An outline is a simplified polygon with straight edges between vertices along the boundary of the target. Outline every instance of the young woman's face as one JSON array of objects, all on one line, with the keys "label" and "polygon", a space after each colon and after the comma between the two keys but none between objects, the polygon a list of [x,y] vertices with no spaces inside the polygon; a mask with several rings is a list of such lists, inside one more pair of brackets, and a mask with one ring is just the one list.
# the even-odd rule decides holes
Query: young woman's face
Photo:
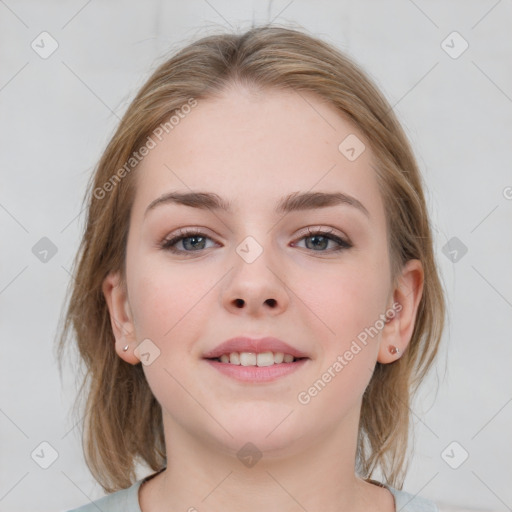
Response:
[{"label": "young woman's face", "polygon": [[[137,191],[131,215],[126,264],[128,297],[126,310],[133,320],[134,339],[128,352],[118,354],[133,363],[133,349],[145,340],[139,351],[148,383],[162,407],[166,428],[182,428],[199,439],[236,451],[249,441],[262,450],[283,449],[314,439],[349,422],[357,424],[362,396],[379,357],[384,314],[394,315],[384,207],[372,166],[372,154],[359,131],[313,94],[276,91],[258,92],[234,87],[217,99],[200,100],[160,142],[154,135],[155,144],[137,170]],[[301,362],[247,367],[226,362],[213,362],[204,356],[226,340],[236,337],[276,337],[306,356]],[[230,211],[190,200],[188,205],[169,200],[153,202],[171,192],[181,194],[204,193],[230,205]],[[347,201],[320,199],[320,194],[346,195]],[[244,362],[253,365],[252,355],[243,355]],[[288,199],[305,193],[304,202]],[[283,202],[294,209],[275,210]],[[258,359],[263,364],[269,363],[268,354]],[[172,239],[184,234],[185,238],[172,243]]]}]

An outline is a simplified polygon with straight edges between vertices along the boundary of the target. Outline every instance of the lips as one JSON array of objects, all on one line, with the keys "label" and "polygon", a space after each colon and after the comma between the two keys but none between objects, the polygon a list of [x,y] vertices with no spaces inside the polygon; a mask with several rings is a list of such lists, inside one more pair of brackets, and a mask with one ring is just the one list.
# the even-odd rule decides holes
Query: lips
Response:
[{"label": "lips", "polygon": [[215,348],[203,354],[203,358],[208,359],[216,359],[225,354],[229,354],[234,352],[243,353],[253,353],[258,354],[268,352],[290,354],[296,359],[309,358],[308,354],[298,349],[279,339],[272,337],[266,337],[258,339],[242,336],[229,339],[215,347]]}]

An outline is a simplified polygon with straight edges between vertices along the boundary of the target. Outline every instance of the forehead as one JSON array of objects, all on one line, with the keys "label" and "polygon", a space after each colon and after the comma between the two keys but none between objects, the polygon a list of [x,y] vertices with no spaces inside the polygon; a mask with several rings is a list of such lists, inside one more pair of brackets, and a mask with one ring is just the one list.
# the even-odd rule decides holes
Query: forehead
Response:
[{"label": "forehead", "polygon": [[[382,205],[373,168],[373,157],[367,141],[357,127],[321,98],[309,92],[285,90],[256,90],[233,86],[217,97],[201,100],[169,130],[158,137],[151,135],[156,145],[142,161],[137,170],[137,189],[134,208],[138,213],[161,194],[174,190],[186,191],[212,191],[229,200],[235,209],[246,207],[258,208],[275,203],[286,194],[297,191],[342,191],[358,198],[375,216],[382,212]],[[353,156],[365,148],[354,161]]]}]

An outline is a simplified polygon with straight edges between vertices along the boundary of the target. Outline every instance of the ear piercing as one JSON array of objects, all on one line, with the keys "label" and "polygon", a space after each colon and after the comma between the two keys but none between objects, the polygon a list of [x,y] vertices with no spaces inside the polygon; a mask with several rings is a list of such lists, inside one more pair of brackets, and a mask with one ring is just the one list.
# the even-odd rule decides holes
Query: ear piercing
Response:
[{"label": "ear piercing", "polygon": [[123,351],[126,352],[128,350],[129,346],[130,345],[125,345],[127,346],[123,347]]},{"label": "ear piercing", "polygon": [[400,353],[400,349],[392,345],[389,345],[388,347],[388,351],[393,355],[399,355]]}]

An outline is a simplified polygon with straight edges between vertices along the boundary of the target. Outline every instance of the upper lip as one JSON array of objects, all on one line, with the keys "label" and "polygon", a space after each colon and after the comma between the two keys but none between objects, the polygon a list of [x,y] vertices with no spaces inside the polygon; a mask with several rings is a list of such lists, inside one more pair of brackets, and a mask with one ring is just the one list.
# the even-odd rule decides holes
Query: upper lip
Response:
[{"label": "upper lip", "polygon": [[250,352],[254,353],[271,352],[275,353],[280,352],[294,356],[296,358],[308,358],[307,354],[293,347],[282,340],[272,337],[266,337],[257,339],[243,336],[239,336],[225,341],[203,355],[204,358],[211,359],[218,358],[224,354],[228,354],[234,352]]}]

